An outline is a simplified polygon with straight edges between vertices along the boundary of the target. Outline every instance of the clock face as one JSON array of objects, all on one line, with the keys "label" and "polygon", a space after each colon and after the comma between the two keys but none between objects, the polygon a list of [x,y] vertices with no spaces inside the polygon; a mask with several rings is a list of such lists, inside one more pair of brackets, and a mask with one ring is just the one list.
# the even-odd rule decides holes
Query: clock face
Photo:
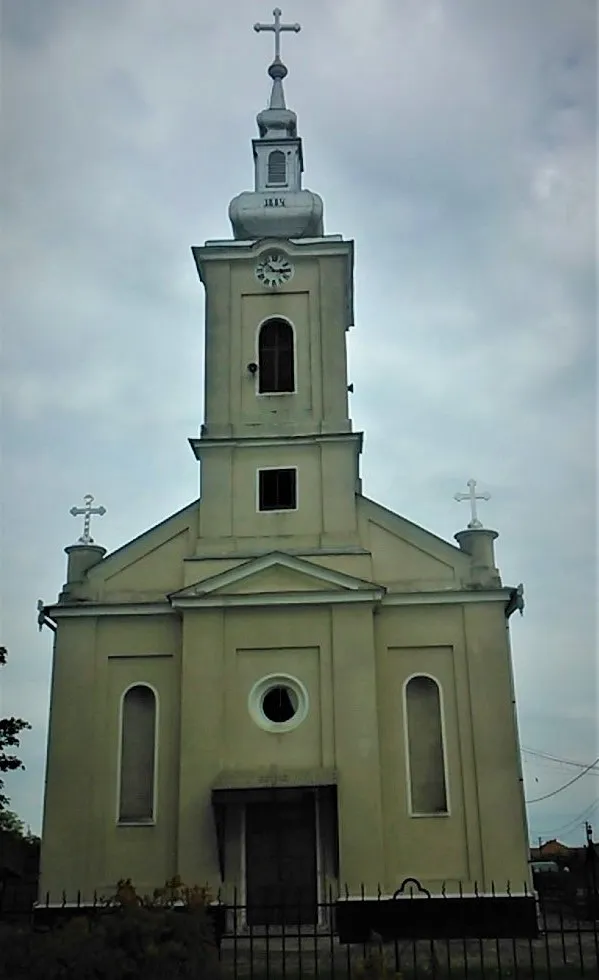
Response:
[{"label": "clock face", "polygon": [[258,261],[255,272],[256,277],[261,284],[267,287],[272,288],[279,287],[290,281],[294,273],[293,265],[285,255],[279,252],[271,252],[263,255]]}]

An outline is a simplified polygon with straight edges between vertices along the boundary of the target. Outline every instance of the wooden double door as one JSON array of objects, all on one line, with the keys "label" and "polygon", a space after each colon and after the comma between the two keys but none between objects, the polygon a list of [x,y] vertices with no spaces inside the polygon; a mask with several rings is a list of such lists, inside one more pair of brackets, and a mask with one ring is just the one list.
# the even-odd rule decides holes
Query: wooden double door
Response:
[{"label": "wooden double door", "polygon": [[317,920],[317,869],[316,806],[314,794],[307,791],[291,801],[278,802],[275,797],[269,802],[247,804],[245,814],[246,903],[248,925],[314,924]]}]

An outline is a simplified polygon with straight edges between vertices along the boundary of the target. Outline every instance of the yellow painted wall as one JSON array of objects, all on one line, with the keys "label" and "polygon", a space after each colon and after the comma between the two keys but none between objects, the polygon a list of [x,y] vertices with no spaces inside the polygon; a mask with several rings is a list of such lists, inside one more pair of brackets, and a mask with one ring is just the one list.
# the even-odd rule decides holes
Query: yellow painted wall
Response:
[{"label": "yellow painted wall", "polygon": [[[275,448],[270,445],[255,445],[207,446],[202,448],[202,505],[200,515],[201,536],[210,540],[237,539],[239,550],[273,548],[316,548],[326,546],[327,539],[333,544],[357,545],[358,539],[355,493],[357,474],[355,439],[349,436],[344,440],[324,443],[282,444]],[[258,470],[273,467],[297,467],[297,509],[279,512],[259,512],[258,507]],[[233,488],[241,486],[248,488],[246,493],[234,493]]]},{"label": "yellow painted wall", "polygon": [[528,857],[528,839],[523,802],[523,793],[508,637],[502,610],[496,606],[486,609],[473,605],[463,609],[467,648],[467,667],[472,705],[474,766],[479,798],[480,829],[483,852],[484,875],[486,880],[521,882],[524,876],[523,867]]},{"label": "yellow painted wall", "polygon": [[[254,274],[257,249],[250,247],[230,253],[225,250],[216,258],[211,249],[197,251],[203,255],[206,294],[206,420],[209,436],[247,434],[277,429],[293,432],[338,431],[350,431],[346,383],[331,385],[331,377],[344,379],[346,375],[345,331],[347,326],[347,264],[353,243],[340,241],[328,245],[326,250],[286,244],[293,254],[295,273],[290,282],[275,292],[267,292],[257,286]],[[258,326],[266,317],[285,316],[296,327],[298,395],[291,399],[287,396],[256,398],[256,383],[247,370],[248,363],[257,361],[256,333]]]},{"label": "yellow painted wall", "polygon": [[[163,882],[176,872],[176,842],[178,742],[177,733],[179,719],[178,690],[178,650],[171,656],[110,657],[107,670],[107,701],[105,750],[103,754],[101,783],[113,790],[96,803],[98,852],[98,875],[103,874],[102,884],[108,886],[117,879],[130,877],[142,890],[150,892],[157,882]],[[119,733],[119,709],[124,690],[138,682],[148,683],[156,690],[158,697],[157,728],[156,814],[155,827],[117,826]]]},{"label": "yellow painted wall", "polygon": [[138,597],[139,593],[145,591],[150,594],[163,597],[165,593],[173,591],[183,586],[183,560],[189,552],[189,529],[184,529],[165,542],[157,544],[153,549],[128,565],[107,577],[104,590],[106,596],[114,596],[119,598]]},{"label": "yellow painted wall", "polygon": [[[394,890],[402,878],[413,874],[431,888],[490,887],[520,886],[527,877],[526,840],[507,635],[502,602],[455,604],[374,607],[370,604],[185,610],[161,616],[118,616],[63,620],[56,638],[41,887],[50,891],[105,888],[128,875],[150,890],[178,870],[189,881],[219,885],[211,786],[223,769],[334,767],[339,770],[339,837],[342,881],[351,888]],[[117,827],[116,822],[120,697],[128,684],[145,680],[157,689],[160,700],[157,822],[155,827]],[[450,807],[448,816],[410,816],[408,809],[403,686],[409,676],[420,671],[435,677],[442,689]],[[320,556],[315,565],[370,575],[370,568],[399,568],[407,583],[414,581],[426,561],[444,592],[451,560],[460,576],[461,554],[443,544],[438,555],[425,538],[405,544],[386,529],[371,560],[368,555]],[[262,731],[249,716],[247,699],[251,687],[262,675],[280,672],[296,675],[308,688],[311,712],[301,726],[285,735]],[[174,544],[186,536],[165,534],[163,545],[130,563],[120,556],[122,569],[105,576],[105,599],[124,593],[123,583],[145,595],[159,574],[161,552],[169,575],[182,581],[184,572],[174,575]],[[288,589],[317,593],[317,579],[274,567],[241,580],[240,595]],[[229,847],[229,883],[241,884],[241,866]],[[205,563],[212,573],[223,570],[223,562]],[[94,587],[99,595],[101,575],[95,571]],[[235,594],[234,582],[222,590]]]},{"label": "yellow painted wall", "polygon": [[[153,888],[174,873],[176,854],[180,645],[180,625],[176,617],[132,617],[69,620],[61,625],[57,638],[54,661],[40,887],[42,895],[49,891],[54,899],[64,890],[74,900],[78,890],[89,896],[96,889],[109,892],[120,878],[132,877],[143,888]],[[155,687],[158,697],[157,819],[154,827],[117,827],[117,808],[120,702],[127,687],[142,681]]]},{"label": "yellow painted wall", "polygon": [[[348,419],[345,353],[350,243],[339,243],[338,254],[323,258],[298,250],[294,280],[277,294],[259,293],[253,274],[255,251],[206,263],[206,438],[265,435],[264,445],[235,442],[200,446],[203,503],[195,502],[92,568],[70,598],[88,601],[73,619],[60,618],[55,647],[42,856],[41,892],[108,890],[121,877],[130,877],[144,890],[150,890],[178,871],[187,882],[220,886],[211,787],[224,769],[331,767],[338,769],[340,880],[352,890],[393,892],[404,877],[414,875],[432,888],[503,887],[508,878],[516,891],[527,877],[526,838],[504,601],[463,602],[462,588],[473,598],[471,561],[468,555],[356,493],[359,446]],[[378,583],[387,591],[387,602],[309,603],[323,587],[306,569],[301,573],[272,568],[220,589],[229,595],[296,590],[306,603],[263,607],[170,608],[168,595],[275,550],[302,555],[317,566]],[[417,671],[432,675],[442,686],[450,813],[433,817],[411,816],[408,809],[403,684]],[[122,827],[116,825],[120,699],[128,684],[150,683],[160,696],[156,826]],[[288,315],[298,327],[300,397],[258,398],[246,364],[255,359],[255,328],[263,316]],[[248,715],[248,692],[257,679],[277,671],[297,676],[309,690],[310,712],[300,727],[285,734],[262,731]],[[262,466],[298,466],[298,511],[278,514],[257,512],[256,471]],[[242,886],[241,812],[232,810],[227,825],[227,887]],[[87,616],[93,601],[125,605],[124,615]],[[131,604],[161,602],[166,615],[130,615]],[[456,591],[454,603],[423,604],[424,593]],[[298,432],[312,433],[303,446],[283,441]],[[414,604],[390,605],[388,597],[407,598]],[[344,434],[338,441],[321,438],[331,431]]]},{"label": "yellow painted wall", "polygon": [[71,621],[63,624],[57,636],[52,675],[44,812],[41,854],[40,893],[43,899],[50,891],[50,900],[61,901],[63,889],[75,901],[78,888],[90,898],[93,891],[93,796],[95,787],[100,788],[94,764],[97,722],[96,714],[99,709],[96,679],[95,641],[96,621],[91,618]]}]

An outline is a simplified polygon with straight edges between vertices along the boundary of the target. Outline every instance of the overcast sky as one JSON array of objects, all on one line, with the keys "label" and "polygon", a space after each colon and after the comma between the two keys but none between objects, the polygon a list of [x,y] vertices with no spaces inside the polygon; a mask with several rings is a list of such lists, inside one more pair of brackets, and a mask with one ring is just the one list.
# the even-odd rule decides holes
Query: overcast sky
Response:
[{"label": "overcast sky", "polygon": [[[282,38],[288,104],[298,113],[309,187],[325,198],[325,230],[356,241],[356,328],[349,334],[353,419],[366,434],[362,470],[365,494],[449,540],[468,520],[467,506],[452,499],[472,475],[493,498],[480,509],[486,524],[498,530],[497,557],[505,584],[525,583],[526,613],[510,620],[522,746],[574,762],[589,763],[599,755],[597,661],[596,45],[595,0],[288,0],[283,20],[302,22],[302,33]],[[203,298],[189,246],[231,235],[226,212],[231,197],[252,186],[251,138],[256,135],[255,114],[267,103],[273,35],[255,35],[253,21],[272,19],[267,0],[4,0],[2,34],[2,316],[3,322],[2,637],[11,657],[1,676],[1,712],[28,717],[34,729],[23,736],[22,755],[28,769],[7,778],[13,807],[36,832],[40,831],[52,642],[50,631],[36,632],[36,600],[54,601],[65,579],[65,549],[81,532],[68,510],[90,492],[108,511],[95,528],[95,538],[111,551],[198,496],[198,469],[187,442],[202,421]],[[585,815],[599,823],[599,770],[549,799],[529,806],[531,835],[582,843]],[[551,793],[581,770],[524,753],[527,799]]]}]

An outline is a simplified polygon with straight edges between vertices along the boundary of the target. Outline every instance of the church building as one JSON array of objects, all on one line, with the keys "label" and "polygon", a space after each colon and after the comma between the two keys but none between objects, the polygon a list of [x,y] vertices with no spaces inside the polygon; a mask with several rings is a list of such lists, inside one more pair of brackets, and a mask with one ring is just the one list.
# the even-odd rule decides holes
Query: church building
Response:
[{"label": "church building", "polygon": [[90,520],[99,512],[86,497],[83,536],[68,548],[67,580],[55,604],[40,604],[40,620],[55,630],[39,894],[57,902],[114,892],[117,880],[130,877],[140,893],[149,893],[175,875],[246,905],[249,926],[289,920],[316,925],[322,896],[391,896],[411,877],[433,896],[524,892],[529,887],[528,846],[509,637],[509,618],[522,604],[522,589],[503,585],[494,557],[495,531],[483,527],[476,513],[476,485],[468,481],[472,519],[451,544],[365,496],[360,473],[362,433],[354,431],[349,414],[346,339],[353,322],[353,241],[325,232],[322,199],[303,185],[304,159],[295,112],[286,107],[280,33],[300,28],[282,23],[277,8],[273,23],[255,25],[274,34],[270,103],[257,117],[258,135],[253,141],[254,186],[229,204],[232,235],[191,249],[205,296],[205,400],[200,436],[188,441],[201,469],[201,497],[109,555],[91,539]]}]

